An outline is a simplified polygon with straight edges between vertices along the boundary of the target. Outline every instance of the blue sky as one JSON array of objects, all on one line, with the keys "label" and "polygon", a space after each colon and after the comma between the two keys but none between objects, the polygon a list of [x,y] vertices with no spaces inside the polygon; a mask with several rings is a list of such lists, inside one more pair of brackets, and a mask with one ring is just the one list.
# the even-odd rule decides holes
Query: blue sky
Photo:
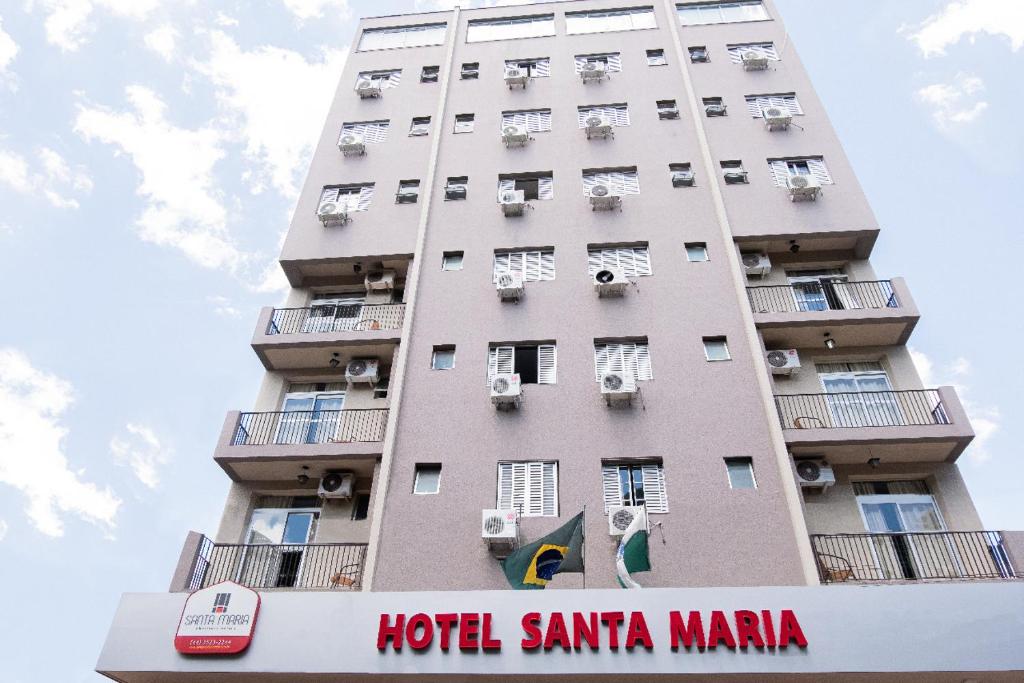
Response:
[{"label": "blue sky", "polygon": [[[8,617],[0,622],[0,642],[10,644],[3,665],[5,682],[96,680],[91,671],[121,591],[164,591],[188,529],[214,533],[229,482],[211,458],[225,412],[252,404],[262,368],[247,346],[259,306],[280,302],[284,292],[274,259],[354,29],[354,16],[403,12],[437,5],[333,0],[265,0],[254,2],[147,0],[12,0],[0,6],[0,299],[7,323],[0,326],[0,598]],[[1019,75],[1024,65],[1024,4],[1010,0],[904,0],[896,4],[776,0],[884,229],[873,258],[880,277],[905,276],[924,315],[911,343],[928,384],[957,384],[980,436],[960,463],[987,529],[1024,529],[1024,507],[1020,506],[1022,373],[1016,353],[1024,318],[1015,282],[1021,270],[1022,98]]]}]

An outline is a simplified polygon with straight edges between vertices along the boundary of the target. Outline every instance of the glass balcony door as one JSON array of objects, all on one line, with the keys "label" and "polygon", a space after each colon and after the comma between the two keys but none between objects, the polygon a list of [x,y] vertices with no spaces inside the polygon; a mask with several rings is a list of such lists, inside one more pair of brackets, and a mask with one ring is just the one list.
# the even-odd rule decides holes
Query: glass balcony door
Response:
[{"label": "glass balcony door", "polygon": [[294,392],[286,395],[279,420],[275,442],[279,444],[324,443],[328,442],[337,435],[345,396],[344,392],[315,393],[301,392]]},{"label": "glass balcony door", "polygon": [[308,509],[258,509],[253,511],[244,549],[239,568],[237,581],[245,585],[267,588],[295,587],[301,584],[306,545],[313,540],[320,511]]},{"label": "glass balcony door", "polygon": [[303,332],[328,332],[353,330],[361,319],[363,307],[365,303],[365,295],[348,294],[326,294],[318,296],[311,302],[309,314],[303,326]]},{"label": "glass balcony door", "polygon": [[927,535],[922,532],[941,532],[946,528],[932,495],[897,494],[857,496],[866,530],[881,535],[871,540],[878,579],[953,578],[963,574],[962,564],[956,548],[946,535]]},{"label": "glass balcony door", "polygon": [[901,410],[888,378],[884,371],[833,373],[819,373],[819,378],[825,392],[834,427],[898,426],[905,423]]},{"label": "glass balcony door", "polygon": [[842,310],[862,307],[847,282],[848,278],[838,269],[828,269],[824,270],[802,271],[791,272],[788,277],[797,311],[805,312],[810,311]]}]

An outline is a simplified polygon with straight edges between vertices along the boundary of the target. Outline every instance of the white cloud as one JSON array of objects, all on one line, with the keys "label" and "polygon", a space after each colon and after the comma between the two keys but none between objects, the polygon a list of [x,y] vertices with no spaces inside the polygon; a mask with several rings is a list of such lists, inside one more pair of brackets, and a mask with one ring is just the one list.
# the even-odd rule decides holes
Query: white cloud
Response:
[{"label": "white cloud", "polygon": [[349,14],[349,9],[347,0],[283,0],[283,3],[288,10],[301,20],[322,17],[325,9],[335,14],[336,18],[343,19],[347,18]]},{"label": "white cloud", "polygon": [[226,297],[218,295],[211,295],[206,298],[207,302],[213,309],[215,313],[224,317],[237,318],[241,316],[241,311],[232,304],[231,300]]},{"label": "white cloud", "polygon": [[15,58],[19,51],[19,47],[10,35],[3,30],[2,23],[2,17],[0,17],[0,77],[10,76],[7,70]]},{"label": "white cloud", "polygon": [[920,88],[917,92],[918,99],[930,108],[933,121],[939,129],[948,131],[960,125],[968,124],[976,120],[988,107],[988,102],[979,99],[985,87],[983,81],[978,77],[960,71],[950,83],[937,83]]},{"label": "white cloud", "polygon": [[46,14],[44,25],[48,42],[59,47],[64,51],[75,51],[81,47],[94,28],[90,20],[94,9],[101,8],[117,17],[143,21],[163,0],[40,0],[36,4],[29,0],[28,7],[31,11],[35,4],[41,6]]},{"label": "white cloud", "polygon": [[222,12],[218,12],[215,18],[215,23],[220,26],[225,27],[239,26],[239,20]]},{"label": "white cloud", "polygon": [[144,36],[144,42],[147,47],[162,57],[165,61],[169,62],[173,61],[177,39],[180,35],[173,25],[164,23],[151,31]]},{"label": "white cloud", "polygon": [[948,3],[941,11],[929,17],[917,27],[903,29],[926,58],[945,54],[946,48],[956,44],[967,36],[972,42],[979,33],[1008,38],[1012,51],[1018,51],[1024,44],[1024,3],[1019,0],[962,0]]},{"label": "white cloud", "polygon": [[2,348],[0,352],[0,483],[6,484],[21,492],[28,499],[26,512],[33,525],[41,532],[50,536],[61,536],[64,532],[63,515],[70,514],[97,525],[109,532],[114,528],[116,515],[121,502],[111,490],[84,480],[85,470],[72,470],[64,453],[64,440],[68,432],[61,419],[73,401],[73,389],[68,382],[52,374],[36,369],[25,355],[13,348]]},{"label": "white cloud", "polygon": [[125,435],[115,435],[110,442],[110,450],[116,463],[130,467],[139,481],[149,488],[154,490],[159,484],[160,467],[170,461],[173,451],[163,445],[152,429],[143,425],[128,423],[125,428]]},{"label": "white cloud", "polygon": [[299,179],[307,164],[327,114],[346,55],[340,50],[327,50],[309,62],[297,52],[270,46],[262,46],[246,52],[228,35],[216,30],[209,33],[211,51],[207,61],[194,63],[194,67],[213,82],[226,117],[225,128],[239,130],[246,147],[246,156],[259,167],[252,177],[252,192],[259,192],[267,181],[284,196],[292,199],[297,195]]},{"label": "white cloud", "polygon": [[32,169],[24,157],[12,151],[0,149],[0,185],[5,185],[21,194],[41,194],[53,207],[78,209],[80,203],[71,195],[80,195],[90,192],[93,186],[92,181],[85,169],[80,166],[72,168],[59,153],[44,146],[37,151],[38,168]]}]

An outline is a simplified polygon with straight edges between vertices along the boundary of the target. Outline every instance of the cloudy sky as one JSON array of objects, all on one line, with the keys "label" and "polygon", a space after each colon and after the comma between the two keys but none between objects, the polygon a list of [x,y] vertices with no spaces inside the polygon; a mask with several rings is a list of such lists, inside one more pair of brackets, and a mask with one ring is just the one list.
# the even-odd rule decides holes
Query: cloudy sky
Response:
[{"label": "cloudy sky", "polygon": [[[412,11],[426,2],[318,0],[189,1],[185,0],[9,0],[0,5],[0,299],[7,323],[0,326],[0,594],[0,641],[9,645],[3,664],[4,682],[95,680],[93,666],[120,592],[165,590],[186,530],[214,532],[228,485],[210,456],[225,413],[252,403],[261,369],[247,345],[258,308],[283,298],[275,255],[353,33],[354,16]],[[1016,286],[1023,252],[1020,182],[1024,152],[1020,74],[1024,66],[1024,3],[1011,0],[906,0],[890,3],[777,0],[796,46],[809,68],[884,229],[873,259],[880,276],[905,276],[925,315],[911,342],[928,385],[957,384],[980,436],[961,462],[987,529],[1024,529],[1019,482],[1024,479],[1021,362],[1016,358],[1024,317]]]}]

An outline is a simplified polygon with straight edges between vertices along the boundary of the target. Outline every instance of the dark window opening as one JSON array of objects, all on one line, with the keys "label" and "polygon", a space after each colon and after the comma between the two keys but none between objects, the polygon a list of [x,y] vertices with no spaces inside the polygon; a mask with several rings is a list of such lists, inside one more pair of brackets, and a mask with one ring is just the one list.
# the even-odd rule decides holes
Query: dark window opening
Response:
[{"label": "dark window opening", "polygon": [[517,179],[515,182],[515,189],[524,191],[526,200],[535,200],[539,199],[539,179],[535,178],[527,178],[523,179]]},{"label": "dark window opening", "polygon": [[468,177],[448,177],[445,189],[445,200],[462,200],[466,199],[468,191]]},{"label": "dark window opening", "polygon": [[688,50],[691,62],[694,63],[705,63],[710,62],[708,52],[705,46],[690,46]]},{"label": "dark window opening", "polygon": [[368,493],[356,493],[354,497],[352,515],[352,520],[363,520],[367,519],[369,510],[370,496]]},{"label": "dark window opening", "polygon": [[479,63],[463,63],[461,69],[461,79],[477,79],[479,76]]},{"label": "dark window opening", "polygon": [[424,83],[437,83],[439,75],[439,66],[426,66],[422,69],[420,81]]},{"label": "dark window opening", "polygon": [[680,113],[675,100],[664,100],[656,102],[657,106],[658,115],[660,119],[679,119]]},{"label": "dark window opening", "polygon": [[514,363],[514,372],[519,375],[521,384],[534,384],[538,383],[538,346],[515,346]]}]

